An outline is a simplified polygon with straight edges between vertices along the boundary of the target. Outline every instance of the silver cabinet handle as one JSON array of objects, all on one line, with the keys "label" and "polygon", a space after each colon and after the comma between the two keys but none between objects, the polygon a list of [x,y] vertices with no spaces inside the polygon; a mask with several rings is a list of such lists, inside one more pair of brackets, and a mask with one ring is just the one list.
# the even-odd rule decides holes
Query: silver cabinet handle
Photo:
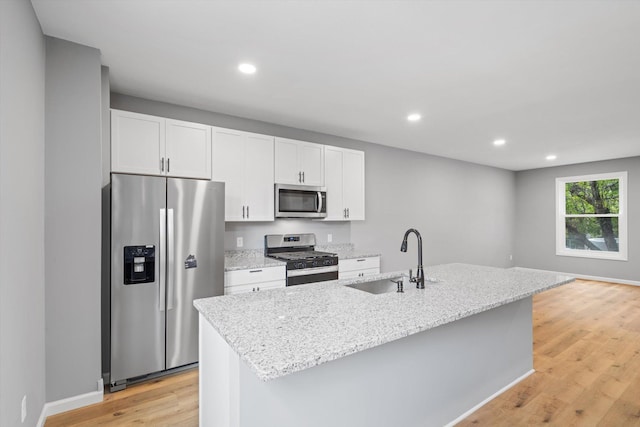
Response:
[{"label": "silver cabinet handle", "polygon": [[357,259],[356,263],[357,262],[363,262],[367,260],[365,259]]},{"label": "silver cabinet handle", "polygon": [[351,209],[347,208],[347,218],[350,218],[350,210]]},{"label": "silver cabinet handle", "polygon": [[161,160],[161,172],[164,172],[164,157],[162,157]]},{"label": "silver cabinet handle", "polygon": [[249,273],[258,273],[263,271],[262,269],[259,269],[255,270],[249,270]]},{"label": "silver cabinet handle", "polygon": [[171,172],[170,171],[170,158],[167,158],[167,173]]},{"label": "silver cabinet handle", "polygon": [[242,209],[242,213],[243,211],[242,216],[244,220],[245,217],[245,207],[243,204]]},{"label": "silver cabinet handle", "polygon": [[246,210],[247,214],[247,218],[251,217],[250,216],[249,211],[249,207],[247,204]]},{"label": "silver cabinet handle", "polygon": [[302,175],[302,183],[305,183],[305,173],[303,170]]},{"label": "silver cabinet handle", "polygon": [[299,183],[302,183],[302,173],[303,172],[299,171]]},{"label": "silver cabinet handle", "polygon": [[343,209],[343,218],[346,218],[346,209],[347,208]]}]

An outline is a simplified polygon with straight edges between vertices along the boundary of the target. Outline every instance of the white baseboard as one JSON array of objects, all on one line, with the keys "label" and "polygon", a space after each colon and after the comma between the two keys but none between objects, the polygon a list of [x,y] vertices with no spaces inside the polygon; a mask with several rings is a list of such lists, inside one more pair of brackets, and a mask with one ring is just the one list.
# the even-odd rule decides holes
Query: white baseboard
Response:
[{"label": "white baseboard", "polygon": [[104,391],[100,390],[79,395],[52,402],[48,402],[44,405],[37,424],[37,427],[43,427],[47,417],[53,415],[97,403],[102,402],[103,400]]},{"label": "white baseboard", "polygon": [[538,269],[522,267],[512,267],[515,269],[544,272],[555,274],[564,275],[574,277],[578,279],[582,279],[614,283],[631,285],[636,286],[640,286],[640,281],[629,280],[623,279],[603,277],[586,275],[582,274],[560,272],[547,270]]},{"label": "white baseboard", "polygon": [[498,396],[514,386],[535,372],[532,368],[531,370],[516,379],[512,382],[496,392],[458,417],[444,426],[445,427],[452,427],[466,418],[483,406]]}]

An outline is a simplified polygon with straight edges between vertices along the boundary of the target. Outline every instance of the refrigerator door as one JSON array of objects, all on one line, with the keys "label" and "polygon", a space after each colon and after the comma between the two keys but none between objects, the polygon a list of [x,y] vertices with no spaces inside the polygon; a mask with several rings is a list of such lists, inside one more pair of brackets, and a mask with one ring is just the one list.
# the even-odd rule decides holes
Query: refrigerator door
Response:
[{"label": "refrigerator door", "polygon": [[167,178],[167,261],[168,265],[167,300],[167,344],[166,353],[167,369],[198,362],[198,314],[192,303],[194,299],[223,295],[224,289],[224,183],[196,180],[190,180]]},{"label": "refrigerator door", "polygon": [[112,174],[111,296],[111,385],[127,379],[163,370],[165,366],[165,358],[164,263],[161,236],[165,231],[161,218],[165,214],[166,192],[166,179],[159,177]]}]

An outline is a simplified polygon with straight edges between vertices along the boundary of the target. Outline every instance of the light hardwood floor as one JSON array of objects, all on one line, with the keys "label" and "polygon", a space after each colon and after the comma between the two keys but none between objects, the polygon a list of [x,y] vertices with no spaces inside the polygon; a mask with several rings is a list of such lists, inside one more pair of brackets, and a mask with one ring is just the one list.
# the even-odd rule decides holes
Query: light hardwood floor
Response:
[{"label": "light hardwood floor", "polygon": [[[457,426],[523,426],[540,425],[565,426],[640,426],[640,287],[582,280],[534,296],[533,309],[534,337],[534,374],[490,402],[463,421]],[[112,394],[106,393],[102,403],[47,418],[46,427],[144,424],[152,426],[198,426],[198,378],[196,369],[187,372],[130,387],[123,391]]]}]

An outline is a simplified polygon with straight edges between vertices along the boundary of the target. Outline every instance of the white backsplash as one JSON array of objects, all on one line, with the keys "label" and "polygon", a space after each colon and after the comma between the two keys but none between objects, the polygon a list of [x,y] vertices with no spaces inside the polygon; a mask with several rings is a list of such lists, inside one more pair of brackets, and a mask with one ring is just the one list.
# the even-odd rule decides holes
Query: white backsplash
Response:
[{"label": "white backsplash", "polygon": [[[316,234],[317,245],[338,244],[343,244],[350,243],[351,239],[351,223],[347,221],[333,221],[327,222],[315,220],[303,219],[278,219],[272,222],[227,222],[225,225],[225,250],[233,250],[264,249],[264,235],[269,234],[312,233]],[[242,237],[243,243],[243,247],[236,247],[237,237]],[[332,241],[328,243],[328,235],[332,234]]]}]

